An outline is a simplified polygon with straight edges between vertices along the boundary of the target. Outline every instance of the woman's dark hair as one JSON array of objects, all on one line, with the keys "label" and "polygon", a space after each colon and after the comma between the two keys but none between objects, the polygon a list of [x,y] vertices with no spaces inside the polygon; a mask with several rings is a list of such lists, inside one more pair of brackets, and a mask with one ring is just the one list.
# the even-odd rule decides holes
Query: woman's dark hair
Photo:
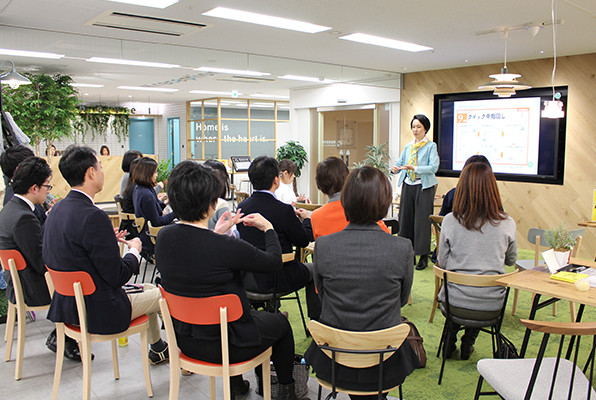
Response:
[{"label": "woman's dark hair", "polygon": [[225,166],[222,162],[212,159],[207,159],[203,164],[203,165],[212,169],[215,173],[222,183],[222,190],[220,193],[219,198],[225,199],[230,191],[230,185],[229,178],[227,170]]},{"label": "woman's dark hair", "polygon": [[46,151],[46,156],[49,156],[50,154],[50,150],[53,149],[55,154],[57,150],[56,148],[53,144],[49,144],[51,145],[47,146]]},{"label": "woman's dark hair", "polygon": [[130,172],[130,166],[132,161],[143,156],[142,152],[135,150],[130,150],[124,153],[123,157],[121,167],[124,172]]},{"label": "woman's dark hair", "polygon": [[102,155],[104,149],[107,150],[108,155],[110,155],[110,150],[108,146],[107,145],[103,145],[100,148],[100,150],[99,154]]},{"label": "woman's dark hair", "polygon": [[317,165],[315,181],[318,189],[322,191],[325,195],[330,196],[336,193],[340,192],[349,173],[349,171],[345,163],[337,157],[328,157],[322,161]]},{"label": "woman's dark hair", "polygon": [[492,167],[488,159],[483,155],[474,155],[472,156],[471,156],[465,161],[464,168],[468,165],[472,163],[479,162],[487,164],[491,169],[492,171]]},{"label": "woman's dark hair", "polygon": [[413,123],[416,119],[417,120],[422,124],[426,131],[427,133],[429,130],[431,125],[430,121],[427,116],[426,116],[422,114],[416,114],[412,119],[410,125],[411,128]]},{"label": "woman's dark hair", "polygon": [[13,181],[11,185],[15,194],[23,195],[27,194],[30,188],[35,185],[40,186],[51,176],[51,170],[49,165],[44,159],[37,157],[30,157],[20,163],[13,177]]},{"label": "woman's dark hair", "polygon": [[88,146],[70,145],[66,149],[59,162],[59,169],[62,175],[71,187],[76,187],[82,185],[85,179],[85,174],[90,167],[97,168],[98,166],[98,160],[95,151]]},{"label": "woman's dark hair", "polygon": [[289,175],[294,174],[296,173],[297,168],[296,164],[292,161],[288,159],[284,159],[280,161],[279,162],[279,168],[281,172],[288,172]]},{"label": "woman's dark hair", "polygon": [[197,222],[209,216],[209,207],[215,207],[222,189],[222,183],[213,170],[202,166],[192,161],[183,161],[177,165],[172,171],[168,181],[167,193],[171,207],[177,217],[184,221]]},{"label": "woman's dark hair", "polygon": [[495,177],[490,166],[482,162],[474,162],[465,167],[462,172],[456,188],[453,207],[453,215],[458,221],[462,225],[467,229],[481,231],[481,227],[487,222],[495,225],[508,217],[502,210],[502,204],[498,188]]},{"label": "woman's dark hair", "polygon": [[153,177],[157,169],[158,163],[154,159],[147,157],[143,157],[136,164],[134,169],[131,174],[132,181],[138,185],[149,187],[153,187],[156,183]]},{"label": "woman's dark hair", "polygon": [[[125,187],[124,193],[128,193],[127,192],[132,185],[136,185],[135,184],[130,176]],[[141,158],[135,158],[130,164],[130,168],[128,169],[132,172],[137,164]]]},{"label": "woman's dark hair", "polygon": [[346,218],[349,222],[360,224],[374,224],[386,215],[392,200],[392,187],[387,177],[379,169],[369,166],[365,166],[351,171],[347,178],[341,194],[341,203],[343,207]]}]

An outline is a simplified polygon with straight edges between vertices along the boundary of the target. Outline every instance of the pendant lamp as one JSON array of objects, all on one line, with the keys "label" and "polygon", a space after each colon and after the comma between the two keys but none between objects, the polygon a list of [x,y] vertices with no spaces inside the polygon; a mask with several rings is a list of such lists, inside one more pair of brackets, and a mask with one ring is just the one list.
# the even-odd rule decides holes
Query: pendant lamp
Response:
[{"label": "pendant lamp", "polygon": [[555,119],[564,118],[565,114],[563,110],[563,102],[559,100],[560,96],[560,93],[555,93],[555,88],[554,83],[556,67],[556,30],[554,22],[555,20],[555,12],[554,8],[555,4],[555,0],[552,0],[551,5],[551,15],[553,22],[552,28],[553,30],[553,45],[554,55],[553,68],[551,78],[551,84],[553,95],[552,100],[544,101],[544,108],[541,113],[542,118],[546,118]]},{"label": "pendant lamp", "polygon": [[32,83],[28,78],[16,72],[13,61],[8,60],[4,61],[0,67],[0,71],[5,65],[5,64],[10,63],[11,67],[11,71],[7,73],[0,76],[0,80],[2,84],[8,84],[11,88],[16,89],[21,85],[30,84]]}]

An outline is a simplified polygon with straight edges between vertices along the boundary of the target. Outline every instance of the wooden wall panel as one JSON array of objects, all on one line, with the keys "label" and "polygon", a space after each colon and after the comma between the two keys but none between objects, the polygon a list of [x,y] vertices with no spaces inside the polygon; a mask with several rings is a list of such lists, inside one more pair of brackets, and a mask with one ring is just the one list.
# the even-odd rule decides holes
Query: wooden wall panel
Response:
[{"label": "wooden wall panel", "polygon": [[[590,54],[557,58],[555,85],[567,85],[569,89],[567,113],[567,125],[565,175],[563,186],[508,182],[498,182],[505,209],[517,222],[519,247],[530,248],[526,238],[529,227],[550,228],[564,221],[572,228],[576,228],[578,222],[591,219],[592,194],[596,186],[596,72],[596,53]],[[499,71],[502,64],[479,66],[405,74],[401,106],[401,140],[402,146],[412,139],[409,123],[413,114],[424,113],[433,121],[433,94],[476,91],[479,85],[489,80],[488,75]],[[510,71],[521,74],[523,80],[535,87],[550,86],[553,60],[545,59],[508,63]],[[593,257],[596,253],[596,228],[587,228],[580,254],[581,257]],[[439,178],[438,194],[444,194],[457,183],[455,178]],[[393,149],[398,154],[398,149]]]}]

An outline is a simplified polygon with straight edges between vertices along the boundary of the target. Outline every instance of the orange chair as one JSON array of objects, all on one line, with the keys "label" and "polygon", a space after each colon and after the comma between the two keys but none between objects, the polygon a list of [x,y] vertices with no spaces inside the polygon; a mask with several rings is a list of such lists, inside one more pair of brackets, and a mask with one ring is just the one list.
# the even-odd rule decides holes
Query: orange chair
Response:
[{"label": "orange chair", "polygon": [[115,379],[119,380],[119,372],[117,348],[117,338],[126,337],[137,333],[141,334],[141,346],[143,367],[147,393],[149,397],[153,397],[153,392],[149,368],[147,331],[149,326],[148,316],[144,315],[133,320],[126,331],[115,334],[89,334],[87,326],[87,313],[84,296],[93,294],[97,288],[88,272],[80,271],[58,271],[48,268],[51,279],[49,284],[54,291],[64,296],[75,297],[80,326],[56,322],[57,340],[57,350],[52,399],[57,399],[61,376],[65,341],[65,334],[79,342],[83,367],[83,400],[90,400],[91,378],[91,343],[111,341],[112,345],[113,370]]},{"label": "orange chair", "polygon": [[10,271],[15,297],[15,305],[8,301],[7,319],[5,333],[6,350],[5,357],[5,361],[10,361],[11,357],[14,330],[17,319],[18,320],[17,343],[17,348],[15,374],[15,380],[20,380],[22,376],[22,367],[25,341],[26,321],[26,311],[39,311],[48,309],[50,305],[36,306],[28,306],[25,302],[21,283],[18,271],[25,269],[27,265],[21,253],[17,250],[0,250],[0,259],[3,269]]},{"label": "orange chair", "polygon": [[[215,376],[223,376],[223,386],[224,400],[231,400],[230,376],[235,376],[249,371],[262,364],[263,376],[263,390],[264,400],[271,400],[270,367],[271,347],[252,359],[242,362],[233,364],[229,364],[228,329],[228,323],[238,320],[244,314],[239,297],[233,294],[229,294],[204,298],[193,298],[180,296],[169,293],[160,286],[162,297],[160,301],[160,308],[165,327],[167,339],[170,347],[170,383],[169,400],[178,400],[180,379],[180,368],[199,374],[210,376],[211,400],[215,400]],[[215,364],[194,359],[172,349],[177,349],[177,343],[172,321],[172,316],[178,320],[186,323],[198,325],[220,325],[222,353],[222,364]]]}]

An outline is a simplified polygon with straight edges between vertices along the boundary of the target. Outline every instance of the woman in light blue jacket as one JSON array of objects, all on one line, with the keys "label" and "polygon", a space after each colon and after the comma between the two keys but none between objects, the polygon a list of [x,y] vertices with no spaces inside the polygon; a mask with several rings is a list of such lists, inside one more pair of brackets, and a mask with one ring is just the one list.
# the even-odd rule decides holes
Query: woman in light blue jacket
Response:
[{"label": "woman in light blue jacket", "polygon": [[406,145],[395,165],[392,169],[392,173],[399,173],[398,184],[402,186],[399,216],[399,236],[410,239],[414,248],[415,255],[420,255],[416,269],[420,270],[426,268],[428,264],[428,257],[430,253],[430,226],[429,217],[433,212],[434,197],[438,183],[435,174],[439,166],[439,158],[436,144],[428,139],[426,134],[430,128],[430,121],[425,115],[416,114],[411,121],[411,128],[415,139]]}]

